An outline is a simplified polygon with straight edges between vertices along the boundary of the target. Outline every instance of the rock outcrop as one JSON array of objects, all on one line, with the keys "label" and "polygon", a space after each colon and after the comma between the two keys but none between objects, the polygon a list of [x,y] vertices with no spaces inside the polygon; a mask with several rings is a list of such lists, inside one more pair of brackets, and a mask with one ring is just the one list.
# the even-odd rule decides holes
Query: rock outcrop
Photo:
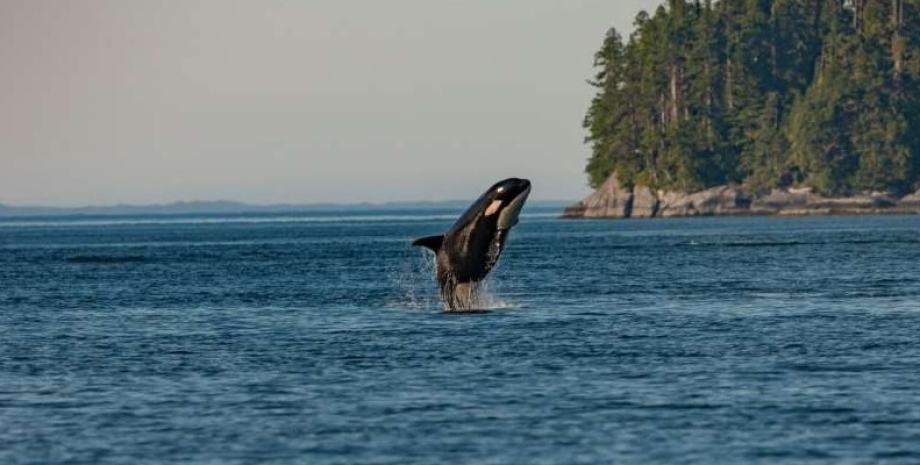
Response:
[{"label": "rock outcrop", "polygon": [[902,198],[899,202],[899,206],[910,208],[916,208],[920,211],[920,189],[918,191],[912,194],[906,196]]},{"label": "rock outcrop", "polygon": [[632,192],[622,188],[616,176],[611,175],[597,190],[577,204],[565,209],[563,216],[569,218],[630,218],[631,214],[633,197]]},{"label": "rock outcrop", "polygon": [[813,192],[811,188],[804,188],[783,190],[775,189],[768,194],[757,198],[752,205],[752,213],[759,214],[794,215],[829,214],[850,214],[900,212],[899,208],[900,200],[885,193],[872,193],[862,194],[845,197],[825,197]]},{"label": "rock outcrop", "polygon": [[719,186],[689,194],[674,192],[659,192],[659,197],[661,201],[659,216],[664,217],[697,216],[724,215],[733,215],[748,214],[751,203],[751,198],[742,187],[735,186]]},{"label": "rock outcrop", "polygon": [[651,218],[656,216],[659,208],[659,201],[656,195],[647,186],[636,186],[633,190],[633,200],[631,213],[631,217],[636,218]]},{"label": "rock outcrop", "polygon": [[791,215],[893,213],[920,213],[920,191],[900,199],[885,193],[869,193],[845,197],[825,197],[816,193],[810,188],[775,189],[765,195],[753,196],[742,186],[719,186],[692,193],[669,191],[654,191],[646,186],[636,186],[631,189],[624,188],[614,174],[609,177],[603,185],[579,203],[565,209],[563,218],[641,218],[731,215]]}]

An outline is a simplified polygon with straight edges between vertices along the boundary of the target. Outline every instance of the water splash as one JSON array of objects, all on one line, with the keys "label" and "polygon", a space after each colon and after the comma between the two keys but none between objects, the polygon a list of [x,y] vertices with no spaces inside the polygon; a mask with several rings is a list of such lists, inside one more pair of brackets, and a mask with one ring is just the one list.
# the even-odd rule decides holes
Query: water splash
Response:
[{"label": "water splash", "polygon": [[441,302],[434,279],[436,265],[435,256],[427,251],[412,248],[408,254],[401,267],[390,274],[390,278],[396,291],[395,300],[388,303],[386,307],[400,308],[414,310],[431,310],[440,308]]},{"label": "water splash", "polygon": [[[424,311],[451,311],[441,297],[435,277],[436,271],[436,256],[426,251],[412,248],[413,253],[407,255],[400,268],[390,273],[390,279],[395,290],[394,299],[386,304],[385,307]],[[491,277],[474,288],[469,296],[469,302],[463,305],[471,311],[486,311],[515,308],[519,308],[516,304],[501,298],[496,289],[496,282]]]},{"label": "water splash", "polygon": [[480,285],[477,297],[479,308],[485,310],[495,310],[519,308],[519,305],[504,299],[500,296],[498,290],[493,288],[498,287],[494,279],[490,277]]}]

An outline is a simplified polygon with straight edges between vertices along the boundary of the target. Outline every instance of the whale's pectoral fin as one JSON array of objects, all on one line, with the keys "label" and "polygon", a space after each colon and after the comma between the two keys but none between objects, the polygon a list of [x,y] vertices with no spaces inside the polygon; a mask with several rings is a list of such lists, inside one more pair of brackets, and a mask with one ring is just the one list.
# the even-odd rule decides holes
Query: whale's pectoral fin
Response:
[{"label": "whale's pectoral fin", "polygon": [[417,239],[411,244],[414,246],[420,246],[428,248],[437,253],[441,247],[443,243],[444,239],[444,235],[439,235],[435,236],[431,236]]}]

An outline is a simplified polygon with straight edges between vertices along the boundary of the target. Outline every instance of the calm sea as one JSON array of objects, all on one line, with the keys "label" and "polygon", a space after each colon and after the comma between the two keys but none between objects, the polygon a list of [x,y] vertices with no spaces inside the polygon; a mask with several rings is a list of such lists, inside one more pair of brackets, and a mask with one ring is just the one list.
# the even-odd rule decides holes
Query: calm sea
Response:
[{"label": "calm sea", "polygon": [[407,244],[414,238],[446,230],[460,211],[350,212],[282,216],[8,220],[0,222],[0,464],[363,464],[920,463],[920,216],[778,218],[715,218],[641,221],[560,221],[553,212],[527,208],[488,287],[492,312],[479,315],[442,315],[436,296],[431,257]]}]

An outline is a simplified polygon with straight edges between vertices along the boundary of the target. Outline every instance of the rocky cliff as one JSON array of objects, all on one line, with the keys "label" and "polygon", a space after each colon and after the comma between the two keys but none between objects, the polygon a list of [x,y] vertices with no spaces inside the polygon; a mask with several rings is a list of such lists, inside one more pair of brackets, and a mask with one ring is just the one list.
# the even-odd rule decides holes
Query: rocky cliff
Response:
[{"label": "rocky cliff", "polygon": [[920,213],[920,191],[899,199],[884,193],[870,193],[845,197],[825,197],[813,192],[810,188],[788,189],[775,189],[767,195],[753,196],[742,186],[719,186],[697,192],[688,193],[669,191],[655,191],[645,186],[639,186],[629,189],[622,186],[615,175],[611,175],[601,187],[578,203],[565,209],[563,218],[641,218],[731,215],[800,215],[833,214]]}]

